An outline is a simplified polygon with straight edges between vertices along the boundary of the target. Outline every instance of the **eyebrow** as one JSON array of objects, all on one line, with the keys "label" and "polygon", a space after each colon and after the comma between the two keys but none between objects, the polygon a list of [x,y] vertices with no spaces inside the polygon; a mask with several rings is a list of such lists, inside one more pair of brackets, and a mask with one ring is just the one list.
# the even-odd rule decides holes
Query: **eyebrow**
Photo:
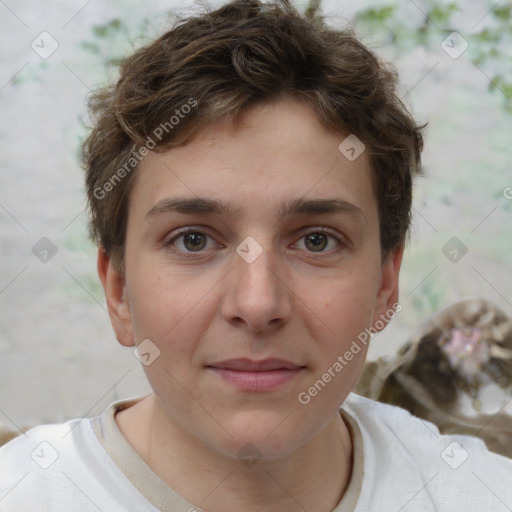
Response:
[{"label": "eyebrow", "polygon": [[[230,202],[226,203],[222,201],[213,199],[197,197],[177,197],[175,198],[166,198],[161,200],[152,207],[147,213],[145,217],[146,221],[158,216],[171,213],[192,214],[213,214],[231,218],[241,217],[242,212],[242,207],[236,207]],[[277,211],[278,220],[281,220],[288,216],[304,214],[324,214],[343,213],[357,218],[367,224],[367,220],[361,208],[345,200],[335,198],[307,199],[304,197],[299,197],[284,203],[280,205]]]}]

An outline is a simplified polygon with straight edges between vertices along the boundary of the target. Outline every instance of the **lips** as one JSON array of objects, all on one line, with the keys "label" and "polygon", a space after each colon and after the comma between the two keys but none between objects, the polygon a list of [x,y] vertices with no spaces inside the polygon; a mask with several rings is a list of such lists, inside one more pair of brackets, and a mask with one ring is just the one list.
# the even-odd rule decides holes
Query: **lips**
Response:
[{"label": "lips", "polygon": [[258,361],[245,358],[234,359],[217,362],[206,367],[211,370],[224,381],[240,390],[258,392],[275,390],[296,378],[305,367],[289,361],[281,359],[269,359]]},{"label": "lips", "polygon": [[295,370],[301,368],[301,366],[286,360],[273,358],[260,361],[254,361],[247,358],[242,358],[240,359],[233,359],[214,363],[208,366],[215,368],[245,372],[263,372],[282,369],[289,370]]}]

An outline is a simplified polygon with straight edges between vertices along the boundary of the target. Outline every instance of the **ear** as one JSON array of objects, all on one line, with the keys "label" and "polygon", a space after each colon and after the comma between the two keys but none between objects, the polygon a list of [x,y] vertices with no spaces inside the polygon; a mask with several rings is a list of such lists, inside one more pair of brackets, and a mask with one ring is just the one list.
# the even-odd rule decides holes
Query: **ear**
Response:
[{"label": "ear", "polygon": [[372,320],[373,328],[377,331],[382,331],[393,317],[395,312],[401,311],[402,307],[398,302],[399,296],[399,273],[404,251],[404,245],[401,245],[390,251],[381,268],[381,278]]},{"label": "ear", "polygon": [[119,343],[124,346],[134,346],[134,338],[132,325],[130,308],[126,298],[126,290],[124,277],[116,271],[109,257],[103,247],[98,248],[97,268],[98,274],[102,284],[106,298],[109,315],[116,337]]}]

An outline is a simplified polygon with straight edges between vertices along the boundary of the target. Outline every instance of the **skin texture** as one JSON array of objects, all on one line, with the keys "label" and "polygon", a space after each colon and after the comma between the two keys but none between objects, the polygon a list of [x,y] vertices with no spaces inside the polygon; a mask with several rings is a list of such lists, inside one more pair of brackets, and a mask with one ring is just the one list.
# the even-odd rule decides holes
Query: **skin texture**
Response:
[{"label": "skin texture", "polygon": [[[136,405],[117,414],[115,420],[130,443],[161,478],[186,499],[205,511],[269,511],[286,510],[331,511],[340,499],[350,478],[352,453],[351,437],[337,410],[362,374],[366,346],[305,406],[296,399],[327,371],[365,328],[371,327],[398,300],[398,277],[403,248],[397,248],[381,263],[378,213],[367,153],[350,162],[337,148],[346,135],[326,132],[307,103],[288,97],[272,104],[260,105],[244,113],[243,125],[236,130],[225,120],[208,126],[190,144],[161,153],[151,152],[141,163],[130,199],[124,277],[118,273],[100,248],[97,268],[103,284],[116,337],[121,344],[130,347],[148,338],[160,351],[160,356],[144,368],[154,393]],[[238,388],[207,366],[213,362],[241,357],[259,361],[269,358],[285,359],[303,367],[291,380],[271,391],[249,391]],[[147,216],[148,211],[163,199],[180,196],[216,199],[231,203],[240,212],[233,218],[211,214],[170,212]],[[297,214],[279,220],[277,214],[280,204],[301,197],[306,199],[335,198],[349,202],[361,211],[361,216],[348,212]],[[264,251],[249,264],[235,250],[250,235]],[[262,459],[249,468],[236,455],[249,442],[256,447]],[[174,240],[177,229],[188,226],[207,235],[186,244],[183,236]],[[317,232],[326,229],[328,236],[317,235],[315,246],[307,236]]]}]

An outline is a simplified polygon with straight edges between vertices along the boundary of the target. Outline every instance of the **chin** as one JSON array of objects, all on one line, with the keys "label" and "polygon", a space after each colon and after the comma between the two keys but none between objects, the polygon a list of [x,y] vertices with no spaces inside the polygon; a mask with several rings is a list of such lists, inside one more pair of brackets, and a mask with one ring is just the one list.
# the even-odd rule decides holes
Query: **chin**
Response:
[{"label": "chin", "polygon": [[287,456],[307,441],[307,433],[298,430],[296,423],[288,420],[287,416],[289,412],[256,410],[249,412],[237,413],[235,417],[224,423],[232,437],[224,437],[218,449],[226,455],[234,458],[249,457],[253,456],[257,458],[262,457],[266,459],[277,459]]}]

